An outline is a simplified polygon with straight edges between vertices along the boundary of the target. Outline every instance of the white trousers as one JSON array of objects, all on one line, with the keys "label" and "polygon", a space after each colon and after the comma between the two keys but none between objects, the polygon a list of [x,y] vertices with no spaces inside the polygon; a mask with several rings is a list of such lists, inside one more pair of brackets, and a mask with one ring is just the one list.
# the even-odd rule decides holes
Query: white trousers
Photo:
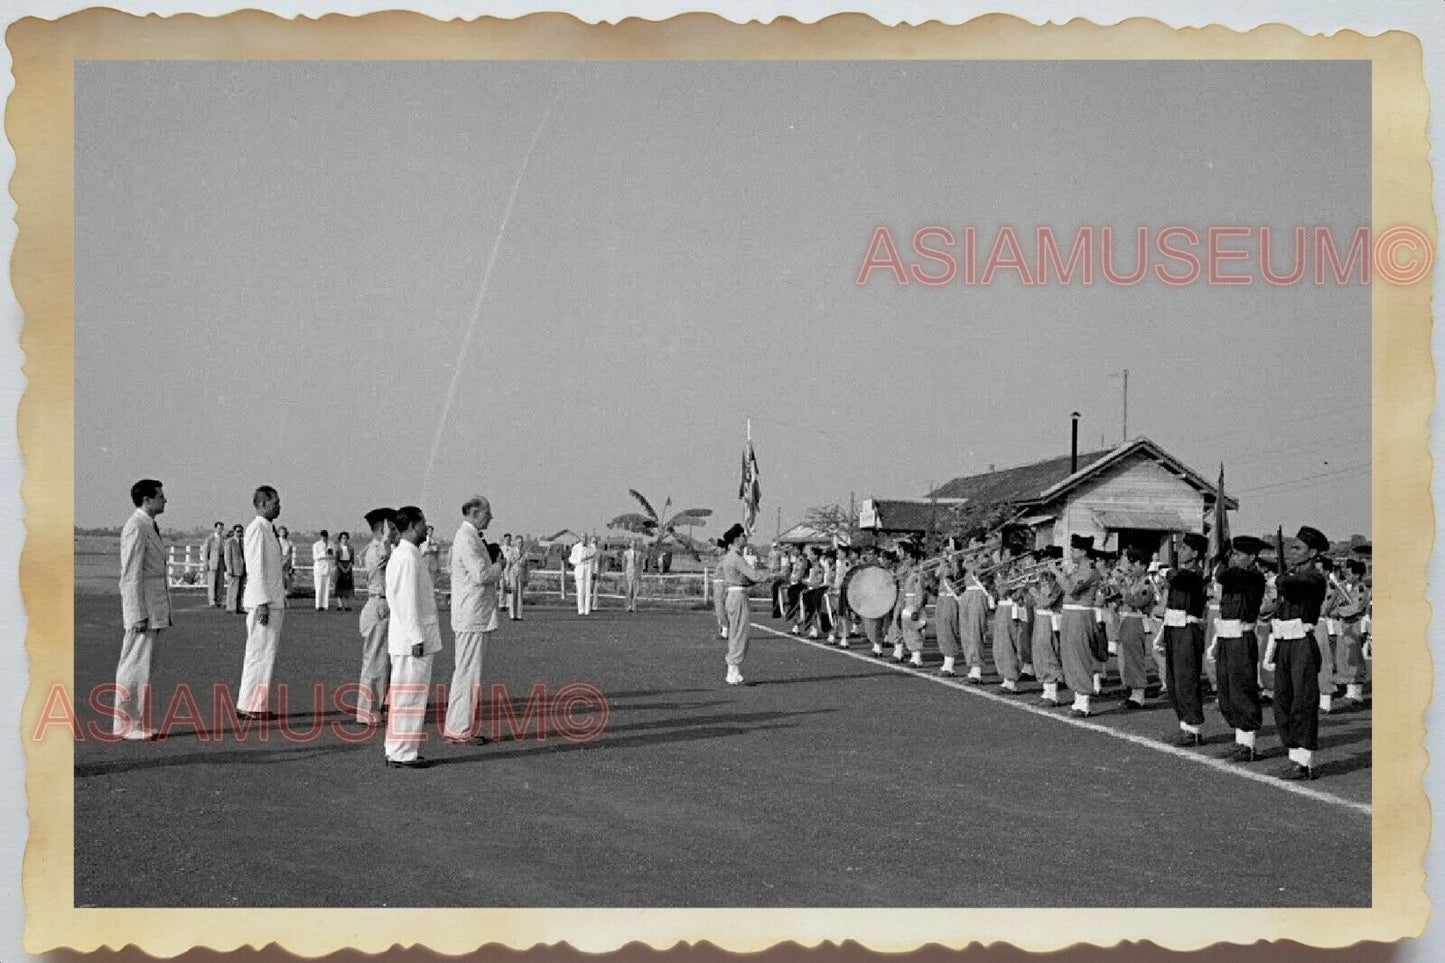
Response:
[{"label": "white trousers", "polygon": [[403,762],[418,759],[420,743],[425,739],[424,727],[433,656],[391,655],[390,710],[388,716],[384,749],[387,760]]},{"label": "white trousers", "polygon": [[328,609],[330,604],[332,585],[330,567],[317,565],[313,571],[313,581],[315,593],[315,609],[320,610]]},{"label": "white trousers", "polygon": [[115,717],[113,721],[113,734],[123,737],[133,730],[144,731],[147,726],[146,720],[150,714],[150,679],[153,662],[153,647],[159,630],[137,631],[128,628],[124,633],[116,673]]},{"label": "white trousers", "polygon": [[448,703],[443,732],[446,738],[470,738],[476,734],[476,712],[479,701],[481,674],[490,632],[466,631],[455,634],[455,666],[448,695]]},{"label": "white trousers", "polygon": [[268,708],[270,685],[274,663],[278,649],[285,608],[270,606],[268,623],[264,626],[259,623],[255,609],[248,611],[246,617],[247,639],[240,688],[238,694],[237,709],[243,712],[265,712]]},{"label": "white trousers", "polygon": [[511,618],[517,619],[521,618],[523,603],[523,590],[520,582],[514,580],[511,585],[511,589],[508,602],[509,614]]},{"label": "white trousers", "polygon": [[574,570],[577,593],[577,608],[578,614],[590,614],[593,606],[593,576],[590,570]]},{"label": "white trousers", "polygon": [[[376,619],[363,637],[363,652],[359,683],[362,689],[357,698],[357,721],[363,723],[376,722],[375,712],[384,706],[390,674],[391,662],[388,650],[388,619]],[[366,609],[375,610],[379,603],[378,599],[369,599],[362,615],[367,615]]]}]

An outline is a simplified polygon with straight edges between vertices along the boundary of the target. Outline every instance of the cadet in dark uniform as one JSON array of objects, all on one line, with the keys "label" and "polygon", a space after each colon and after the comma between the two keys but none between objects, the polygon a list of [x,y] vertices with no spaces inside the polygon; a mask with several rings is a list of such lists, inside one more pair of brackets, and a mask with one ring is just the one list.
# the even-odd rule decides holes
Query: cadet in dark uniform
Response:
[{"label": "cadet in dark uniform", "polygon": [[1199,533],[1185,533],[1179,552],[1179,565],[1170,573],[1162,633],[1166,662],[1167,689],[1181,729],[1176,743],[1182,746],[1198,746],[1202,743],[1201,732],[1204,719],[1202,673],[1204,650],[1204,618],[1206,602],[1205,578],[1197,566],[1199,557],[1208,549],[1208,539]]},{"label": "cadet in dark uniform", "polygon": [[1232,540],[1233,553],[1229,561],[1218,569],[1215,577],[1221,588],[1220,610],[1210,651],[1210,660],[1215,662],[1219,707],[1226,721],[1235,731],[1236,746],[1231,755],[1235,761],[1254,762],[1256,735],[1263,721],[1257,668],[1258,644],[1255,627],[1266,588],[1266,578],[1256,565],[1258,555],[1267,546],[1263,540],[1252,536],[1240,536]]},{"label": "cadet in dark uniform", "polygon": [[1279,774],[1282,778],[1294,780],[1313,779],[1313,753],[1318,747],[1319,674],[1321,657],[1314,635],[1327,590],[1327,580],[1316,564],[1319,554],[1329,548],[1329,540],[1315,528],[1304,526],[1285,546],[1286,561],[1289,571],[1278,578],[1276,584],[1279,598],[1265,660],[1274,673],[1274,717],[1282,740],[1294,765]]}]

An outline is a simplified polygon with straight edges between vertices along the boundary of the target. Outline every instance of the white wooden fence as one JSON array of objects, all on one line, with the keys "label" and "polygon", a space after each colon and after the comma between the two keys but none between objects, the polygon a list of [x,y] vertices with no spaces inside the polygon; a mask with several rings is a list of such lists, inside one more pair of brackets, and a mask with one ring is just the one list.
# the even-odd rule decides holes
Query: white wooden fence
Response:
[{"label": "white wooden fence", "polygon": [[[705,566],[700,572],[662,573],[647,572],[639,575],[639,601],[695,603],[712,601],[718,582],[714,570]],[[204,564],[197,546],[185,546],[182,550],[172,544],[168,551],[168,581],[173,590],[205,590]],[[554,569],[537,567],[531,569],[526,591],[528,595],[555,595],[564,602],[575,590],[575,584],[566,566]],[[596,576],[598,598],[622,599],[625,595],[625,580],[622,572],[608,571]],[[313,585],[312,564],[299,562],[294,568],[293,586],[303,590]],[[361,592],[365,592],[366,570],[358,561],[354,567],[355,582]],[[443,565],[438,590],[449,593],[449,577]],[[767,598],[767,587],[765,583],[749,594],[756,598]]]}]

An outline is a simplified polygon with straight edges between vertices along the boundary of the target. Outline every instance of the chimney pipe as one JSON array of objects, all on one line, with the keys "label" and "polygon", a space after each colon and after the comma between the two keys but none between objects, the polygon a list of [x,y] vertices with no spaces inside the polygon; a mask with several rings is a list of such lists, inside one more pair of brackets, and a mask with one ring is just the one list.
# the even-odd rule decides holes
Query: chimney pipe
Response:
[{"label": "chimney pipe", "polygon": [[1071,413],[1071,474],[1077,473],[1078,468],[1078,434],[1079,420],[1081,416],[1079,412],[1075,411]]}]

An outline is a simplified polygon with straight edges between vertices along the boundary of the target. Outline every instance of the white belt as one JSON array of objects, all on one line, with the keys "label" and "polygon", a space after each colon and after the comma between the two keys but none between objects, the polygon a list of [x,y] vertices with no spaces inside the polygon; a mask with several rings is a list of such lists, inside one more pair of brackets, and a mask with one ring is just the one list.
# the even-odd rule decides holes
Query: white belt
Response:
[{"label": "white belt", "polygon": [[1312,633],[1315,627],[1313,624],[1305,623],[1299,618],[1288,620],[1272,620],[1271,624],[1273,637],[1278,640],[1297,640],[1306,638],[1308,633]]},{"label": "white belt", "polygon": [[1094,612],[1095,610],[1093,606],[1077,604],[1067,603],[1063,605],[1063,611],[1075,611]]},{"label": "white belt", "polygon": [[1120,614],[1120,618],[1133,618],[1144,619],[1145,615],[1139,612],[1124,612]]},{"label": "white belt", "polygon": [[1199,624],[1203,621],[1200,618],[1192,615],[1188,615],[1184,610],[1172,609],[1166,609],[1163,622],[1166,627],[1184,627],[1188,625]]},{"label": "white belt", "polygon": [[746,591],[749,586],[739,585],[726,585],[727,591]]},{"label": "white belt", "polygon": [[1326,619],[1328,633],[1332,635],[1337,635],[1341,634],[1341,620],[1334,618]]},{"label": "white belt", "polygon": [[1220,619],[1215,622],[1215,633],[1218,638],[1241,638],[1246,631],[1253,631],[1255,627],[1254,623],[1236,619]]}]

